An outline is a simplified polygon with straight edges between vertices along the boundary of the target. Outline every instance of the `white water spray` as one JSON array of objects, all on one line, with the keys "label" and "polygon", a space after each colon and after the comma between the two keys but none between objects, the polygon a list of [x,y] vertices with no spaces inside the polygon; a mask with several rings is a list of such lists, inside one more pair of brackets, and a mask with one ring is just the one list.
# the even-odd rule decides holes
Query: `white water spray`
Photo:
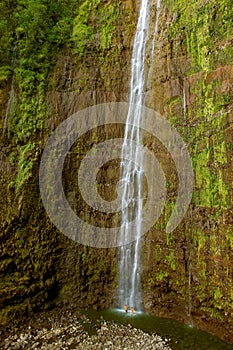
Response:
[{"label": "white water spray", "polygon": [[[142,169],[143,161],[139,148],[134,149],[133,143],[141,144],[142,138],[140,130],[140,124],[142,113],[142,106],[144,102],[145,70],[146,48],[149,35],[150,15],[151,0],[141,0],[140,11],[134,43],[131,64],[131,75],[129,107],[126,124],[122,153],[121,174],[122,198],[122,222],[120,238],[121,247],[120,250],[119,275],[119,306],[122,308],[125,303],[139,311],[142,307],[141,298],[140,277],[141,273],[140,268],[140,239],[142,228],[142,210],[143,202],[142,198],[143,192],[143,173]],[[128,245],[124,245],[129,234],[135,238],[135,243]],[[129,223],[135,218],[135,225],[134,232],[129,232],[130,228]],[[125,160],[130,158],[131,162]]]},{"label": "white water spray", "polygon": [[157,37],[159,20],[160,13],[161,7],[161,0],[156,0],[156,15],[154,29],[153,37],[150,50],[150,64],[147,81],[147,89],[149,89],[151,84],[153,69],[153,63],[154,57],[155,45]]},{"label": "white water spray", "polygon": [[184,118],[186,118],[187,112],[187,102],[186,91],[185,80],[183,83],[183,110]]}]

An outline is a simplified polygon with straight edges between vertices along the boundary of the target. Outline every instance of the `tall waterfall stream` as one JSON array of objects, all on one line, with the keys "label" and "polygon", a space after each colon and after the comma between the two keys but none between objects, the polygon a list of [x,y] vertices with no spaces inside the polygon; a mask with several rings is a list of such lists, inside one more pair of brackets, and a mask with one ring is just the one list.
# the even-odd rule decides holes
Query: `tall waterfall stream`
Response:
[{"label": "tall waterfall stream", "polygon": [[[140,9],[136,32],[134,40],[132,57],[131,62],[131,76],[130,87],[129,106],[122,150],[121,177],[122,199],[122,223],[120,235],[120,240],[119,277],[119,288],[118,292],[119,298],[119,305],[121,308],[126,304],[138,310],[142,309],[140,278],[141,273],[140,252],[140,240],[142,229],[143,186],[143,160],[139,149],[133,147],[133,143],[139,145],[142,141],[142,136],[140,130],[140,125],[142,114],[142,105],[145,104],[144,97],[144,89],[147,82],[151,75],[151,67],[148,76],[146,80],[146,55],[150,29],[151,10],[152,0],[141,0]],[[153,40],[150,51],[150,60],[152,65],[155,46],[154,42],[157,32],[161,0],[156,0],[156,16],[153,36]],[[134,237],[134,242],[129,245],[125,245],[127,235]],[[135,225],[128,225],[133,220],[135,220]],[[134,230],[134,232],[129,232],[129,230]],[[132,161],[125,161],[129,159]]]}]

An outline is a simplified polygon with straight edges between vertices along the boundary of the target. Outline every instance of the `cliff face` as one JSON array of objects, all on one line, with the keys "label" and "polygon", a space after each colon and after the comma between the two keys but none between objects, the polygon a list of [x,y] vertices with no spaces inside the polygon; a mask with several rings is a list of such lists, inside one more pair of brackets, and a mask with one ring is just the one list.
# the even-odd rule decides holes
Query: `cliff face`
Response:
[{"label": "cliff face", "polygon": [[[135,1],[87,1],[58,1],[56,6],[48,1],[2,3],[1,20],[2,42],[0,54],[3,65],[0,71],[1,145],[0,171],[1,193],[0,203],[1,235],[1,323],[7,322],[13,315],[49,308],[56,305],[73,305],[79,307],[108,307],[114,305],[117,282],[117,250],[85,247],[69,240],[54,227],[44,209],[40,198],[38,180],[40,158],[47,138],[60,123],[77,110],[100,103],[116,101],[128,101],[131,51],[139,3]],[[168,195],[164,211],[159,220],[143,239],[142,258],[142,285],[145,310],[158,315],[168,316],[188,322],[215,333],[228,340],[233,340],[232,321],[232,181],[231,165],[232,157],[231,143],[232,103],[232,8],[229,0],[191,2],[166,0],[161,9],[150,82],[146,92],[147,106],[154,109],[167,118],[182,136],[189,149],[195,173],[195,185],[192,202],[184,219],[175,231],[165,235],[165,227],[174,205],[177,189],[177,174],[172,160],[160,144],[147,135],[144,142],[154,153],[162,165],[166,176]],[[64,185],[68,194],[77,170],[74,165],[92,145],[103,139],[105,132],[101,130],[95,130],[73,147],[64,172]],[[99,221],[95,213],[89,213],[75,197],[69,201],[79,210]],[[152,16],[155,21],[155,3]]]},{"label": "cliff face", "polygon": [[[115,250],[97,250],[82,246],[68,239],[56,229],[45,212],[39,193],[39,163],[46,140],[51,133],[60,123],[77,110],[102,102],[127,100],[128,95],[131,43],[135,26],[131,4],[125,6],[117,1],[102,4],[98,1],[59,1],[56,5],[49,1],[26,2],[3,3],[2,22],[5,26],[2,30],[2,40],[5,50],[1,51],[1,58],[4,65],[2,69],[1,84],[1,207],[1,323],[6,322],[15,315],[49,308],[55,305],[72,305],[76,307],[108,307],[114,303],[117,280],[117,262]],[[72,183],[75,172],[68,164],[68,170],[64,176],[65,185],[69,187],[69,178]],[[83,139],[78,151],[80,159],[88,148],[88,142]],[[97,139],[91,133],[88,140]]]},{"label": "cliff face", "polygon": [[[148,91],[148,105],[157,110],[171,122],[181,134],[187,145],[191,156],[195,174],[195,185],[192,203],[181,225],[171,235],[164,235],[163,230],[169,216],[171,202],[167,203],[164,215],[150,233],[144,247],[144,266],[151,266],[144,269],[144,299],[148,310],[154,309],[162,315],[178,315],[186,321],[192,321],[201,327],[217,332],[218,324],[224,324],[223,334],[229,338],[232,310],[232,269],[231,265],[232,257],[232,176],[231,169],[232,153],[230,144],[232,143],[232,73],[232,27],[227,25],[230,13],[229,2],[217,3],[213,1],[186,3],[182,1],[175,2],[169,1],[162,11],[157,42],[157,55],[153,65],[153,80],[151,90]],[[175,177],[172,173],[168,179],[171,185],[167,196],[173,201]],[[174,297],[178,302],[174,304]]]}]

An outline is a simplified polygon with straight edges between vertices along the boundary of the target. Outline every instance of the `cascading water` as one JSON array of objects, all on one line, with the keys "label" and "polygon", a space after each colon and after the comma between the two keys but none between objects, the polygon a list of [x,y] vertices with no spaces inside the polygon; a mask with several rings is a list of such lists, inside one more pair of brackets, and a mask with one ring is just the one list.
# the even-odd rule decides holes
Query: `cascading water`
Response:
[{"label": "cascading water", "polygon": [[[131,63],[131,76],[129,105],[122,151],[121,176],[122,200],[122,223],[120,237],[121,248],[120,248],[119,271],[119,305],[122,309],[124,304],[133,307],[137,310],[142,309],[140,281],[140,240],[142,229],[143,185],[143,160],[138,147],[134,148],[135,143],[139,145],[142,141],[142,137],[140,131],[140,123],[142,115],[142,106],[144,103],[145,73],[146,49],[149,36],[151,0],[141,0],[139,17],[134,41],[132,58]],[[129,235],[134,238],[134,243],[125,246],[126,238]],[[156,19],[155,30],[153,39],[155,39],[158,25],[158,13]],[[135,219],[135,224],[133,227],[128,223]],[[157,0],[157,7],[160,7],[160,0]],[[129,231],[134,229],[134,233]],[[154,45],[152,49],[154,52]],[[129,159],[132,161],[125,161]]]},{"label": "cascading water", "polygon": [[159,19],[161,7],[161,0],[156,0],[156,15],[154,29],[153,37],[151,45],[150,54],[150,64],[147,81],[147,88],[150,88],[151,81],[152,77],[153,67],[153,61],[155,48],[155,44],[157,36],[158,30]]},{"label": "cascading water", "polygon": [[183,83],[183,110],[184,118],[186,118],[187,112],[187,102],[186,93],[185,80]]},{"label": "cascading water", "polygon": [[192,274],[191,267],[191,263],[189,263],[188,270],[188,314],[190,325],[193,326],[192,313],[192,292],[191,287],[192,289],[191,282]]}]

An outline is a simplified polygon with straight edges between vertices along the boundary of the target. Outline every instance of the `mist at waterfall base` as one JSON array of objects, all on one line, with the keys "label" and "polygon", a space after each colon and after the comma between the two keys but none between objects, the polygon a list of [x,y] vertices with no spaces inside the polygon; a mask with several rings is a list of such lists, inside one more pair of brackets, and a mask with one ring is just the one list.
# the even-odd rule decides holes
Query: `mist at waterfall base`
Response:
[{"label": "mist at waterfall base", "polygon": [[96,334],[97,330],[101,325],[103,321],[110,322],[116,322],[125,325],[130,325],[143,331],[150,334],[154,333],[169,341],[169,345],[175,350],[233,350],[233,346],[206,332],[197,329],[188,325],[185,325],[177,321],[170,319],[156,317],[140,312],[133,315],[130,312],[126,313],[120,309],[110,309],[106,310],[101,310],[97,311],[93,310],[81,310],[92,322],[88,325],[84,325],[89,334],[93,335]]}]

